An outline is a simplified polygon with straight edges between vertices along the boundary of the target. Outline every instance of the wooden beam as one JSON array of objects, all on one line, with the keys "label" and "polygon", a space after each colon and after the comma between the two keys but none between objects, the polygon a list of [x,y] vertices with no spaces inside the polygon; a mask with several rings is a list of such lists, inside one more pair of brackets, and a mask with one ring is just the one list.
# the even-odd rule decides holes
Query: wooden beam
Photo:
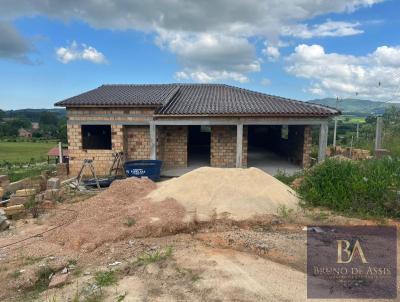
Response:
[{"label": "wooden beam", "polygon": [[238,125],[237,123],[237,129],[236,148],[236,168],[242,168],[243,149],[243,124],[239,123]]},{"label": "wooden beam", "polygon": [[150,126],[150,159],[155,160],[157,156],[156,153],[156,126],[153,121],[152,123],[151,121]]},{"label": "wooden beam", "polygon": [[325,160],[325,156],[327,147],[328,137],[328,125],[327,123],[323,123],[320,127],[319,140],[318,162],[321,162]]}]

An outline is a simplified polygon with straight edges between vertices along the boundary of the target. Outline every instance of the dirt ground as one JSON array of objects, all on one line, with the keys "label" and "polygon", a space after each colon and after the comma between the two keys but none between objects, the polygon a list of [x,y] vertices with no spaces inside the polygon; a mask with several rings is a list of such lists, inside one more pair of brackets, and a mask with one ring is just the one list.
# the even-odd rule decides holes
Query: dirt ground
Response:
[{"label": "dirt ground", "polygon": [[[215,220],[205,223],[173,225],[173,221],[182,216],[181,208],[172,200],[166,200],[158,210],[154,204],[149,205],[144,198],[153,186],[143,183],[138,187],[132,186],[118,196],[121,210],[117,213],[110,213],[112,204],[106,201],[116,196],[110,190],[86,200],[75,199],[56,205],[54,209],[48,210],[37,219],[26,217],[15,222],[11,230],[0,233],[0,301],[247,301],[306,301],[306,233],[302,228],[308,224],[323,224],[370,225],[378,222],[336,216],[326,212],[316,211],[283,212],[279,215],[258,217],[248,221]],[[43,271],[46,267],[53,274],[68,269],[68,281],[64,286],[47,289],[48,280],[43,280]],[[96,280],[97,273],[112,271],[116,279],[112,285],[98,286]],[[64,226],[27,240],[10,246],[4,246],[46,231],[60,224]],[[153,254],[152,260],[146,257]],[[128,207],[128,202],[135,204]]]}]

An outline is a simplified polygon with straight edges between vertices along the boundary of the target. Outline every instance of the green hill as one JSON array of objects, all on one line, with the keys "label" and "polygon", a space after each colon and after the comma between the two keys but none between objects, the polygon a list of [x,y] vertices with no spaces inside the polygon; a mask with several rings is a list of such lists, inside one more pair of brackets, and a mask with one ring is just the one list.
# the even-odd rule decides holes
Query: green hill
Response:
[{"label": "green hill", "polygon": [[[376,101],[355,99],[344,99],[339,101],[339,108],[343,114],[355,115],[360,116],[365,116],[373,114],[383,114],[386,108],[394,105],[400,107],[400,103],[388,103]],[[309,100],[309,102],[323,105],[328,106],[335,108],[336,106],[336,98],[326,98],[322,99]]]}]

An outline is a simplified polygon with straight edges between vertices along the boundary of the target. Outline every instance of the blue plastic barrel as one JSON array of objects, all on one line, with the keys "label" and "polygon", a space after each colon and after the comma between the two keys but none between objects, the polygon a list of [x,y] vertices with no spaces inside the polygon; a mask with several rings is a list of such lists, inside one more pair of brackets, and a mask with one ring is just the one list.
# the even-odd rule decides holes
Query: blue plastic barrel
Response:
[{"label": "blue plastic barrel", "polygon": [[160,179],[160,173],[161,169],[162,161],[158,160],[136,160],[132,161],[129,161],[125,162],[124,167],[125,173],[127,177],[147,177],[154,181],[156,181]]}]

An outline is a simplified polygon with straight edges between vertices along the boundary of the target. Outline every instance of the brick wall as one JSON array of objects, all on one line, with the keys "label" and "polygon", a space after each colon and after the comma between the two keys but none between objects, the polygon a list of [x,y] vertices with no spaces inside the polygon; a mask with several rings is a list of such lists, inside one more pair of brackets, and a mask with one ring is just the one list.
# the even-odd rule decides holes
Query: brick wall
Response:
[{"label": "brick wall", "polygon": [[[123,151],[124,140],[123,133],[123,127],[120,125],[111,125],[112,145],[112,150],[86,150],[82,149],[82,142],[81,125],[68,125],[67,128],[68,133],[69,153],[69,158],[70,172],[73,176],[77,175],[82,165],[84,159],[94,159],[94,165],[97,175],[104,175],[108,174],[110,168],[113,160],[113,152]],[[89,174],[86,170],[85,174]]]},{"label": "brick wall", "polygon": [[[236,167],[236,148],[237,126],[211,126],[211,166],[216,167]],[[243,167],[247,166],[248,129],[245,125],[243,128],[243,157],[242,159]]]},{"label": "brick wall", "polygon": [[[67,127],[70,171],[72,176],[76,176],[81,168],[84,159],[94,159],[94,166],[98,175],[104,175],[108,174],[110,168],[113,160],[112,152],[126,151],[124,129],[122,122],[145,122],[152,118],[154,109],[148,108],[125,109],[117,108],[68,108],[67,114],[68,116],[68,123]],[[95,121],[110,121],[111,127],[112,150],[83,150],[82,143],[81,122],[90,123],[92,120],[95,125]],[[115,123],[121,122],[120,125]]]},{"label": "brick wall", "polygon": [[170,167],[187,167],[187,150],[188,126],[157,126],[157,158],[163,161],[163,167],[167,168]]},{"label": "brick wall", "polygon": [[149,126],[125,126],[124,131],[124,141],[126,158],[129,160],[133,160],[150,159],[150,131]]}]

